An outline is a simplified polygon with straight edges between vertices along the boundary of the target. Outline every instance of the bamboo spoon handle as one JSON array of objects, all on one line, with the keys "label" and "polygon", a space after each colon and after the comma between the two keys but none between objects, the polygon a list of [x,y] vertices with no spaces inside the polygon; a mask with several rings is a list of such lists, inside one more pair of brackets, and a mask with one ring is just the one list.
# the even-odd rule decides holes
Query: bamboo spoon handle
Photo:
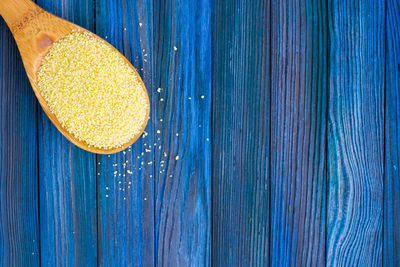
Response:
[{"label": "bamboo spoon handle", "polygon": [[40,12],[45,12],[40,7],[30,0],[0,0],[0,15],[2,16],[13,33],[20,28],[24,27],[24,24],[29,23],[29,21],[35,18]]},{"label": "bamboo spoon handle", "polygon": [[31,83],[36,83],[36,74],[41,62],[42,58],[54,42],[71,32],[75,28],[79,27],[47,12],[30,0],[0,0],[0,15],[3,17],[11,31],[18,46],[27,74],[30,79]]}]

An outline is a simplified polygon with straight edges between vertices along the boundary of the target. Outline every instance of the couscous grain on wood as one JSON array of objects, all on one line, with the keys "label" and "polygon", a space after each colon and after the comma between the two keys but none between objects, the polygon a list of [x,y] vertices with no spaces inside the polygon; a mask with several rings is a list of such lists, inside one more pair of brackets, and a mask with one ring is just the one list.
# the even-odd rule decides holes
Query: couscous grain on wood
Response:
[{"label": "couscous grain on wood", "polygon": [[90,146],[106,149],[121,147],[139,134],[146,122],[146,116],[148,108],[148,101],[145,89],[138,75],[124,60],[122,56],[106,43],[86,33],[74,32],[54,44],[42,61],[38,74],[38,82],[41,93],[51,110],[63,127],[78,139],[85,142]]}]

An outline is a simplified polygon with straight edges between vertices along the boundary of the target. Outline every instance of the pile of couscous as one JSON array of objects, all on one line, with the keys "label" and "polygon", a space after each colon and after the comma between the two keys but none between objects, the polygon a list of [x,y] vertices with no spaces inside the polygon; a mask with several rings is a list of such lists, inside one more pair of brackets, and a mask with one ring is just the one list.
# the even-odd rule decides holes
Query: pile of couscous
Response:
[{"label": "pile of couscous", "polygon": [[38,84],[43,97],[54,114],[63,127],[78,139],[85,142],[90,146],[105,149],[117,148],[125,144],[140,133],[145,123],[149,105],[147,94],[139,76],[124,60],[122,56],[106,43],[87,33],[73,32],[54,44],[42,61],[38,74]]}]

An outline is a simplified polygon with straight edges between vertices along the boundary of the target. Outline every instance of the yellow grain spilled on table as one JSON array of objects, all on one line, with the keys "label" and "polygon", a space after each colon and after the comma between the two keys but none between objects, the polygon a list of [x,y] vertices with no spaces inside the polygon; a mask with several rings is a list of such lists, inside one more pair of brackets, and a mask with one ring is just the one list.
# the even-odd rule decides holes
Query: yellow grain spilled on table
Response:
[{"label": "yellow grain spilled on table", "polygon": [[63,127],[78,139],[85,142],[90,146],[106,149],[119,147],[128,142],[140,132],[145,122],[148,105],[147,95],[139,77],[135,72],[124,60],[121,55],[112,49],[109,45],[87,33],[74,32],[55,43],[44,58],[38,74],[38,82],[41,93],[51,110]]}]

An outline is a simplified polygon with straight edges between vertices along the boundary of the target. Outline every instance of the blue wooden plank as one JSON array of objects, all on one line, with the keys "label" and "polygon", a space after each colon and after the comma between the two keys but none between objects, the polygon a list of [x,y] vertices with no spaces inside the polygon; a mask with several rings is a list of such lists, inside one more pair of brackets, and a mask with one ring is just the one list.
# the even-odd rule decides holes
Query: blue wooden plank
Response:
[{"label": "blue wooden plank", "polygon": [[15,42],[4,21],[0,18],[0,99],[2,100],[0,108],[0,229],[0,266],[39,266],[39,222],[38,205],[37,146],[37,102],[28,80]]},{"label": "blue wooden plank", "polygon": [[[41,262],[42,266],[69,266],[73,265],[92,266],[97,266],[97,229],[96,188],[96,166],[95,155],[82,150],[75,146],[62,136],[49,120],[44,112],[39,107],[39,179],[40,201],[40,212]],[[67,1],[59,0],[37,0],[38,4],[50,12],[72,21],[91,30],[94,28],[94,5],[92,0],[71,0]]]},{"label": "blue wooden plank", "polygon": [[153,107],[155,111],[155,159],[154,163],[156,179],[155,195],[156,197],[155,216],[156,264],[162,266],[203,266],[210,265],[211,257],[211,114],[211,1],[207,0],[192,1],[180,0],[154,1],[154,60],[155,88],[159,88]]},{"label": "blue wooden plank", "polygon": [[384,202],[384,221],[383,260],[384,266],[396,266],[400,265],[400,174],[399,170],[400,166],[400,75],[400,23],[399,19],[400,13],[400,2],[397,0],[387,0],[386,17],[386,95],[385,118],[385,159]]},{"label": "blue wooden plank", "polygon": [[212,72],[213,76],[213,119],[212,123],[213,131],[213,204],[212,219],[213,223],[212,246],[212,262],[217,266],[267,266],[269,261],[269,193],[270,102],[270,6],[273,1],[256,0],[250,1],[222,1],[215,1],[213,36]]},{"label": "blue wooden plank", "polygon": [[96,30],[99,35],[107,40],[124,54],[129,59],[139,72],[148,90],[151,103],[151,118],[146,129],[147,134],[143,136],[130,148],[120,153],[109,156],[104,155],[97,158],[98,165],[98,232],[99,262],[100,266],[154,266],[154,164],[147,164],[154,161],[154,151],[153,147],[154,139],[153,131],[154,115],[153,60],[152,34],[153,22],[153,6],[152,1],[145,0],[141,1],[119,0],[98,0],[96,6]]},{"label": "blue wooden plank", "polygon": [[325,1],[314,0],[298,1],[273,1],[271,9],[271,46],[272,50],[271,59],[271,215],[271,256],[271,266],[323,266],[325,262],[325,208],[326,200],[325,196],[326,188],[326,132],[328,60],[327,9]]},{"label": "blue wooden plank", "polygon": [[352,1],[330,0],[328,3],[329,9],[330,59],[330,76],[328,128],[328,164],[327,237],[327,266],[380,266],[382,262],[383,185],[384,117],[385,21],[385,2],[381,0]]}]

